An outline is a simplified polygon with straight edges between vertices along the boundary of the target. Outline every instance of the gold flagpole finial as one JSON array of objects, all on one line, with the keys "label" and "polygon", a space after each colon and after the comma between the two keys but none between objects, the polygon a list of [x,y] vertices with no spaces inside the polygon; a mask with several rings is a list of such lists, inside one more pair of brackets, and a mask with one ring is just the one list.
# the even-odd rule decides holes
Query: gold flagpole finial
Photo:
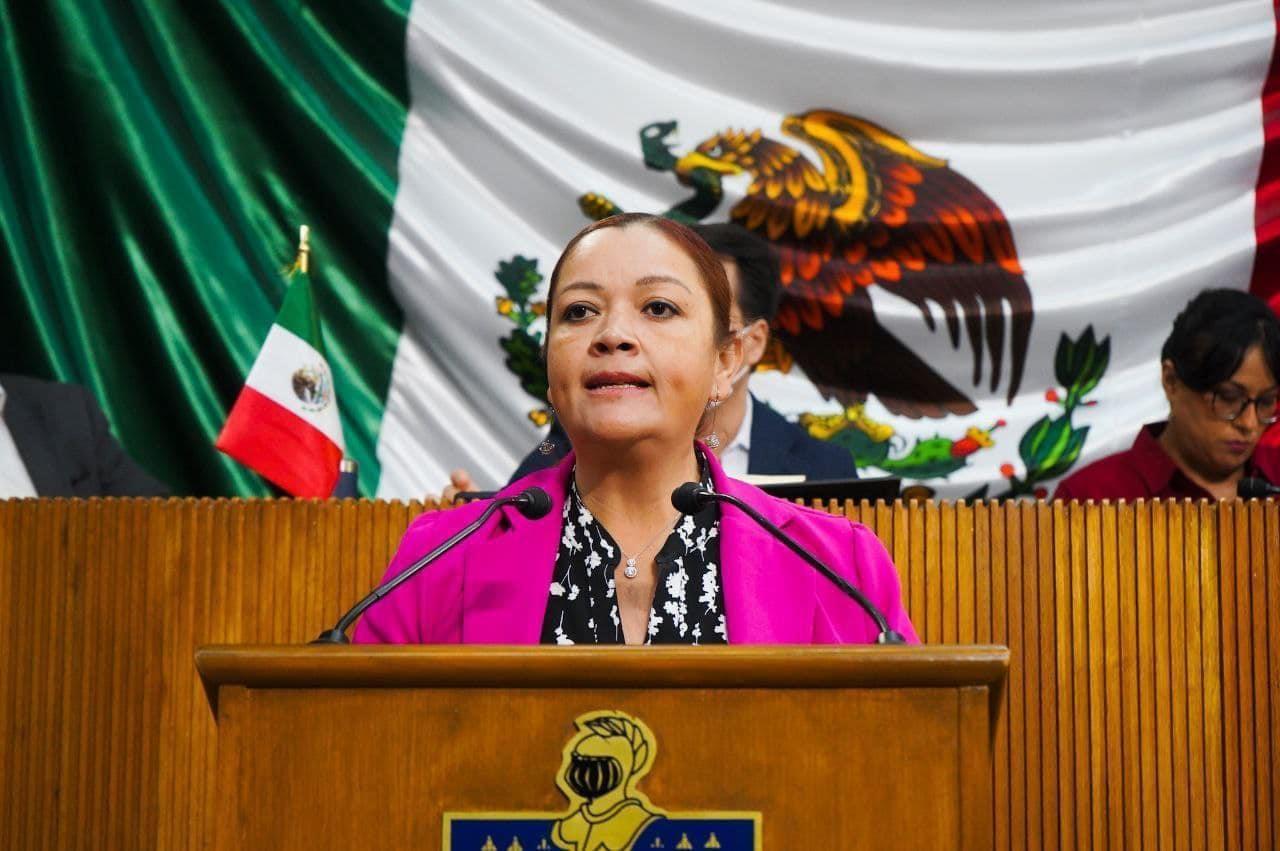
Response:
[{"label": "gold flagpole finial", "polygon": [[310,251],[309,238],[309,227],[305,224],[300,226],[299,235],[299,243],[297,259],[296,263],[298,270],[305,274],[309,273],[309,255]]}]

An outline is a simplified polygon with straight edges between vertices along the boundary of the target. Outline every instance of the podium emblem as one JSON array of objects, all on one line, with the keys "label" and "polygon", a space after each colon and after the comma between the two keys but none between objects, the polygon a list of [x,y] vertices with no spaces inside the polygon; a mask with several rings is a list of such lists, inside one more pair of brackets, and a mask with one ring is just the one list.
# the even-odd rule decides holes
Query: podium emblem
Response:
[{"label": "podium emblem", "polygon": [[638,786],[653,766],[657,755],[657,739],[641,719],[613,709],[586,713],[575,718],[576,732],[565,745],[555,783],[568,802],[567,810],[557,813],[527,812],[445,813],[443,851],[646,851],[650,849],[761,851],[761,813],[744,812],[669,812],[654,805]]}]

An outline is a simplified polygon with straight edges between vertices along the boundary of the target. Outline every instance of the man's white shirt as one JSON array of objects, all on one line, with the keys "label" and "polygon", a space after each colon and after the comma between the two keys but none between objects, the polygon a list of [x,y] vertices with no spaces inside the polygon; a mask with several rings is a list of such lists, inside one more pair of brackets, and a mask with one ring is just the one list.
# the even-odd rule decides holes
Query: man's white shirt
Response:
[{"label": "man's white shirt", "polygon": [[725,473],[731,477],[739,479],[743,479],[747,476],[749,467],[750,443],[754,404],[754,400],[749,396],[744,417],[736,435],[720,455],[720,462]]},{"label": "man's white shirt", "polygon": [[0,384],[0,498],[37,497],[33,483],[17,448],[7,424],[3,416],[7,399],[4,388]]}]

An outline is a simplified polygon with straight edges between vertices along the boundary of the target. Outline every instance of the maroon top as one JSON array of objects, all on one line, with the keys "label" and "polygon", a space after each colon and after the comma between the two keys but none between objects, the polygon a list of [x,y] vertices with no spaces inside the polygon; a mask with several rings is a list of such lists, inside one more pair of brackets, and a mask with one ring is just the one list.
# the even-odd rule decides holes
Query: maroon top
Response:
[{"label": "maroon top", "polygon": [[[1165,451],[1157,439],[1167,423],[1160,422],[1144,425],[1130,448],[1103,458],[1077,471],[1060,482],[1052,498],[1063,500],[1129,500],[1159,498],[1213,499],[1211,495],[1185,475]],[[1259,444],[1245,468],[1245,476],[1262,476],[1272,482],[1280,472],[1280,450]]]}]

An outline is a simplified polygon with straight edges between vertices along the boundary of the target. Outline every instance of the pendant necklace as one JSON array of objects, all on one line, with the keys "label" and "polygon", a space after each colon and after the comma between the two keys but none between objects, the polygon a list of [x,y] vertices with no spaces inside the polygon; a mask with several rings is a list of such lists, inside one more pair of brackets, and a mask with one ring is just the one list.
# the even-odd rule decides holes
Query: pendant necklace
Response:
[{"label": "pendant necklace", "polygon": [[[638,575],[637,560],[648,551],[664,532],[668,533],[675,521],[660,528],[657,534],[646,543],[642,549],[638,551],[632,556],[628,556],[623,552],[619,542],[619,549],[624,560],[623,575],[629,579],[633,579]],[[576,480],[576,468],[575,470],[575,478],[572,483],[573,490],[579,501],[590,511],[590,507],[586,505],[586,501],[578,490]],[[591,512],[593,517],[595,512]]]},{"label": "pendant necklace", "polygon": [[[637,559],[648,551],[663,533],[668,531],[668,527],[664,526],[659,531],[658,535],[656,535],[640,550],[633,556],[628,557],[624,551],[622,553],[625,563],[623,573],[626,578],[631,579],[635,578],[639,572],[636,566]],[[621,551],[621,547],[619,543],[619,550]]]}]

